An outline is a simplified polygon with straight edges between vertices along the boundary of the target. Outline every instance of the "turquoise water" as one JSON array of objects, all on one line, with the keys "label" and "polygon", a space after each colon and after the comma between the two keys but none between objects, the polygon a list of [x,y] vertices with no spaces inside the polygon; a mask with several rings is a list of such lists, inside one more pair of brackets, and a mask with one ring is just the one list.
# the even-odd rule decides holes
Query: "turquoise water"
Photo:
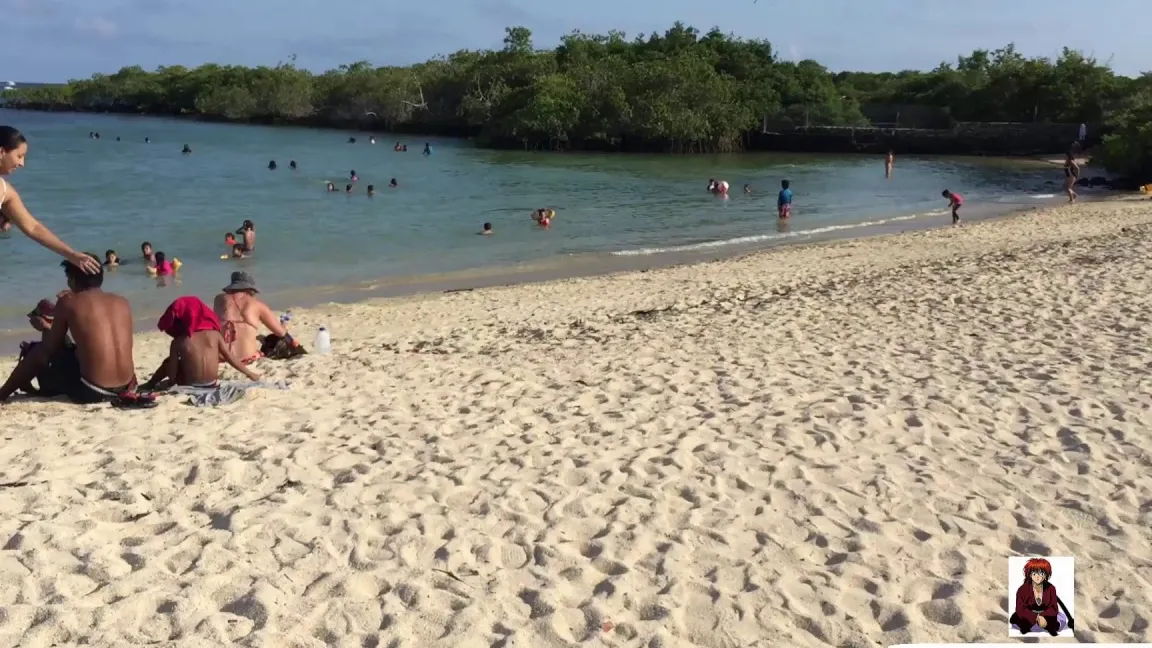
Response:
[{"label": "turquoise water", "polygon": [[[478,150],[459,140],[406,137],[407,154],[391,150],[397,136],[382,134],[374,146],[359,132],[357,144],[347,144],[348,132],[253,127],[134,117],[0,111],[0,122],[23,129],[31,143],[26,167],[10,177],[33,213],[73,246],[101,254],[110,247],[134,263],[142,240],[185,262],[178,285],[158,284],[137,262],[111,273],[105,286],[129,296],[138,312],[157,312],[181,293],[211,297],[238,266],[252,272],[266,293],[354,283],[384,277],[406,277],[574,258],[588,262],[587,255],[641,255],[806,240],[815,234],[842,233],[848,237],[867,224],[922,220],[947,224],[941,191],[945,186],[963,194],[969,206],[1022,203],[1058,191],[1059,171],[986,160],[899,158],[893,180],[885,181],[881,158],[762,154],[687,157],[499,152]],[[0,328],[21,327],[29,306],[63,287],[55,256],[16,233],[0,240]],[[256,222],[258,255],[242,261],[222,261],[224,232],[236,229],[245,218]],[[791,178],[796,197],[790,231],[778,231],[774,197],[782,178]],[[529,221],[530,210],[544,205],[558,209],[552,229],[540,230]],[[721,201],[705,192],[708,178],[729,181],[733,197]],[[342,192],[353,168],[360,176],[354,196]],[[485,220],[494,224],[495,237],[476,236]],[[326,194],[327,180],[336,182],[342,193]],[[420,154],[426,140],[434,147],[431,157]],[[376,197],[365,196],[367,184],[377,185]],[[755,188],[750,197],[740,193],[744,183]],[[399,181],[398,189],[386,188],[391,177]],[[184,143],[192,146],[192,155],[181,155]],[[299,171],[288,170],[290,159],[298,162]],[[266,169],[274,158],[280,169]]]}]

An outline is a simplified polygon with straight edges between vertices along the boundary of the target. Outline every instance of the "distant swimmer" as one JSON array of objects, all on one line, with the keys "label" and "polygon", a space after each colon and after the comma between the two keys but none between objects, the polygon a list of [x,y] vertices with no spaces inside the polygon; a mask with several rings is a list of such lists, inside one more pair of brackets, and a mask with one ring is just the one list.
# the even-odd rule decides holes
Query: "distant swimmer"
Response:
[{"label": "distant swimmer", "polygon": [[432,152],[429,143],[425,143],[423,154],[424,155],[426,156],[431,155]]},{"label": "distant swimmer", "polygon": [[94,133],[94,138],[98,140],[99,139],[101,138],[99,131]]},{"label": "distant swimmer", "polygon": [[532,220],[542,227],[546,228],[550,226],[551,221],[555,219],[556,213],[555,209],[545,208],[541,208],[533,211],[531,216]]},{"label": "distant swimmer", "polygon": [[330,181],[326,183],[326,189],[328,193],[336,192],[336,187],[333,182]]},{"label": "distant swimmer", "polygon": [[117,136],[115,141],[119,142],[120,140],[121,142],[121,137],[119,136]]},{"label": "distant swimmer", "polygon": [[[145,143],[150,143],[150,137],[145,137],[144,140]],[[97,133],[97,140],[99,137],[99,133]]]},{"label": "distant swimmer", "polygon": [[942,196],[949,200],[949,206],[951,211],[953,227],[960,223],[959,209],[964,205],[964,200],[962,196],[947,189],[942,191]]},{"label": "distant swimmer", "polygon": [[373,145],[377,143],[376,140],[377,139],[373,136],[370,136],[369,140],[369,144],[371,144]]},{"label": "distant swimmer", "polygon": [[778,195],[778,215],[779,219],[786,219],[790,218],[792,209],[793,193],[790,187],[790,181],[786,179],[781,181],[781,189]]},{"label": "distant swimmer", "polygon": [[390,188],[396,188],[398,187],[398,183],[396,179],[392,178],[389,185]]},{"label": "distant swimmer", "polygon": [[155,263],[155,256],[153,252],[153,248],[150,242],[146,241],[141,244],[141,250],[142,258],[146,264],[151,265]]},{"label": "distant swimmer", "polygon": [[351,182],[357,182],[359,178],[355,170],[351,170],[350,173],[349,178]]},{"label": "distant swimmer", "polygon": [[290,163],[289,168],[294,171],[298,169],[297,164],[295,160],[291,160]]},{"label": "distant swimmer", "polygon": [[729,184],[728,181],[709,179],[708,191],[716,195],[723,196],[727,196],[729,188]]},{"label": "distant swimmer", "polygon": [[752,193],[752,190],[750,186],[751,185],[745,184],[743,188],[743,192],[746,196]]},{"label": "distant swimmer", "polygon": [[482,231],[478,234],[483,235],[491,235],[494,233],[492,224],[489,222],[485,222],[482,227]]},{"label": "distant swimmer", "polygon": [[399,152],[402,150],[402,146],[401,142],[397,141],[394,145],[394,150],[395,152]]},{"label": "distant swimmer", "polygon": [[182,154],[191,154],[192,150],[188,144],[184,144],[186,145],[183,145]]},{"label": "distant swimmer", "polygon": [[889,179],[891,178],[894,164],[894,153],[891,149],[887,153],[885,160],[885,177]]},{"label": "distant swimmer", "polygon": [[279,167],[275,161],[276,160],[269,160],[267,168],[270,170],[275,170]]},{"label": "distant swimmer", "polygon": [[114,250],[108,249],[110,250],[106,250],[105,256],[105,260],[102,264],[107,268],[114,268],[119,266],[120,262],[117,254]]},{"label": "distant swimmer", "polygon": [[350,137],[347,142],[347,143],[352,144],[356,143],[356,141],[357,141],[355,137]]},{"label": "distant swimmer", "polygon": [[368,185],[367,188],[367,192],[366,192],[368,196],[374,196],[376,192],[375,189],[374,185]]},{"label": "distant swimmer", "polygon": [[353,185],[351,184],[347,184],[346,186],[345,193],[350,195],[353,191]]}]

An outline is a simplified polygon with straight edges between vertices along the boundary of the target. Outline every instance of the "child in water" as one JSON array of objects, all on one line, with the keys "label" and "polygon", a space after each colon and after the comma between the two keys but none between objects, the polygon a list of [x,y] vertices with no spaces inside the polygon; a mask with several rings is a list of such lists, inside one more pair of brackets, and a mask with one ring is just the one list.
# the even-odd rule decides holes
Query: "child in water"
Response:
[{"label": "child in water", "polygon": [[481,235],[491,235],[494,233],[492,224],[489,222],[485,222],[482,227]]},{"label": "child in water", "polygon": [[114,250],[108,249],[110,250],[106,250],[105,256],[105,260],[103,264],[106,268],[112,268],[117,267],[120,265],[118,256]]},{"label": "child in water", "polygon": [[235,236],[232,232],[226,232],[224,242],[227,247],[232,247],[236,245],[236,241]]},{"label": "child in water", "polygon": [[374,185],[368,185],[367,190],[367,195],[370,196],[374,196],[376,192],[375,189]]},{"label": "child in water", "polygon": [[782,188],[778,195],[778,215],[779,219],[785,219],[789,218],[791,214],[793,195],[790,185],[790,181],[786,179],[781,182]]},{"label": "child in water", "polygon": [[152,245],[146,241],[141,244],[141,251],[143,260],[149,265],[153,265],[155,262]]},{"label": "child in water", "polygon": [[244,245],[238,243],[233,245],[231,258],[236,259],[244,258],[246,257]]},{"label": "child in water", "polygon": [[158,277],[175,275],[176,267],[172,261],[168,261],[164,252],[161,251],[154,254],[155,264],[149,269]]},{"label": "child in water", "polygon": [[949,200],[949,205],[951,212],[953,226],[959,225],[960,219],[958,212],[964,203],[962,196],[946,189],[942,191],[942,196]]},{"label": "child in water", "polygon": [[336,187],[333,182],[329,181],[326,185],[326,189],[328,193],[336,192]]}]

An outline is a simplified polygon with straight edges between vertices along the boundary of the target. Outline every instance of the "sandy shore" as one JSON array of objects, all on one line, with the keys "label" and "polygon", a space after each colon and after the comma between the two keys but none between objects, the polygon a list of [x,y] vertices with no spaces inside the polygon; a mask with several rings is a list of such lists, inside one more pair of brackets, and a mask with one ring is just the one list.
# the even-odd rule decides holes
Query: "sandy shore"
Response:
[{"label": "sandy shore", "polygon": [[[966,227],[799,248],[667,270],[297,311],[297,330],[332,326],[335,354],[258,366],[269,378],[293,381],[291,392],[260,391],[227,408],[202,410],[169,398],[156,410],[131,412],[17,400],[0,410],[0,647],[179,645],[519,648],[584,645],[662,647],[874,646],[906,642],[1005,641],[1007,554],[1075,555],[1077,624],[1081,641],[1149,641],[1146,601],[1152,600],[1152,323],[1152,201],[1083,204]],[[167,343],[157,335],[139,337],[137,362],[141,375],[155,368]]]}]

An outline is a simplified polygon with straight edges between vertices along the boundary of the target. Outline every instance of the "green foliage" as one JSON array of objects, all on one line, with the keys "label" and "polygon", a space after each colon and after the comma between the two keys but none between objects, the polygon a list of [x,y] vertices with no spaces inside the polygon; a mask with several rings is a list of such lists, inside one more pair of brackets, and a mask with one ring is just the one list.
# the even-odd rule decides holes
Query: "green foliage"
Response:
[{"label": "green foliage", "polygon": [[[621,31],[595,36],[574,31],[553,50],[537,50],[527,27],[508,27],[500,50],[462,51],[409,67],[376,67],[362,60],[318,75],[289,64],[254,68],[208,64],[195,69],[164,67],[152,72],[132,67],[55,87],[19,89],[5,94],[10,107],[58,110],[133,112],[255,122],[316,124],[478,136],[487,144],[536,148],[640,148],[685,151],[738,151],[748,133],[768,127],[899,125],[913,127],[947,127],[955,121],[1025,121],[1102,124],[1113,108],[1124,107],[1111,120],[1117,128],[1140,132],[1149,102],[1136,105],[1127,100],[1152,83],[1115,76],[1108,67],[1067,48],[1056,60],[1024,57],[1010,45],[995,51],[979,50],[933,70],[892,73],[832,73],[815,61],[782,62],[768,41],[737,39],[714,28],[705,34],[678,22],[664,33],[628,39]],[[1108,148],[1111,160],[1133,160],[1132,143],[1112,138]]]},{"label": "green foliage", "polygon": [[1142,86],[1137,93],[1128,98],[1116,109],[1108,120],[1109,134],[1105,136],[1096,158],[1108,168],[1140,184],[1152,184],[1152,87],[1152,74],[1145,74],[1138,86]]}]

